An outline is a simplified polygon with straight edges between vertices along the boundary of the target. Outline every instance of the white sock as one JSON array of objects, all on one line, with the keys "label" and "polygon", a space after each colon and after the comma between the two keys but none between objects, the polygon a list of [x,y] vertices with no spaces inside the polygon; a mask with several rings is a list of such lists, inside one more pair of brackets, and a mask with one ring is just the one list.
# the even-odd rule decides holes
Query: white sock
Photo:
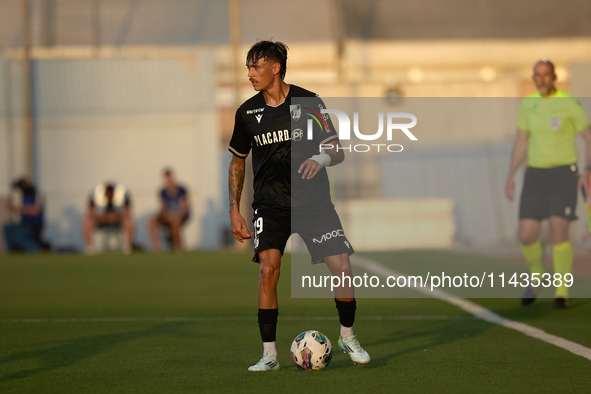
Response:
[{"label": "white sock", "polygon": [[351,327],[346,327],[341,325],[340,334],[341,338],[345,338],[349,336],[353,335],[353,328]]},{"label": "white sock", "polygon": [[264,350],[264,352],[268,352],[267,351],[276,357],[277,357],[277,355],[276,342],[263,342]]}]

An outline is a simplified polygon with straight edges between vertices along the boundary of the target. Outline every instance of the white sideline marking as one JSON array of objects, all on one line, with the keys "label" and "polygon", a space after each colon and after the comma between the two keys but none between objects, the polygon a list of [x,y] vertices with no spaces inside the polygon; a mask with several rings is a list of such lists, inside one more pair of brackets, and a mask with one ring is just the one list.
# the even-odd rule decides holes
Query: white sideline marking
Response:
[{"label": "white sideline marking", "polygon": [[[225,316],[213,317],[116,317],[94,318],[53,318],[45,319],[41,318],[15,319],[0,319],[0,324],[5,323],[67,323],[90,322],[202,322],[225,321],[255,321],[258,319],[254,316],[245,316],[241,317],[235,316]],[[442,315],[424,316],[404,315],[402,316],[358,316],[357,320],[385,321],[396,320],[469,320],[475,318],[466,316],[448,316]],[[338,316],[319,316],[315,317],[305,316],[280,316],[279,321],[334,321],[338,320]]]},{"label": "white sideline marking", "polygon": [[[550,334],[541,329],[508,319],[501,316],[471,301],[455,296],[450,293],[437,289],[433,291],[420,287],[413,287],[413,289],[424,294],[456,306],[478,318],[488,322],[506,327],[522,333],[527,336],[535,338],[564,349],[591,361],[591,349],[584,346],[555,335]],[[391,276],[399,276],[403,275],[375,261],[357,256],[351,256],[351,261],[352,265],[358,266],[376,274],[386,277]]]}]

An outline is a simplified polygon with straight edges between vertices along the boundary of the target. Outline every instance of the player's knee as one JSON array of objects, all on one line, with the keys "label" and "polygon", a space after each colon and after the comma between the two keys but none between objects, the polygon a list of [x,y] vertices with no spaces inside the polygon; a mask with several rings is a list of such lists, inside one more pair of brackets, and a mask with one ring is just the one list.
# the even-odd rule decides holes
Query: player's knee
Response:
[{"label": "player's knee", "polygon": [[528,246],[536,242],[537,239],[534,237],[527,235],[523,235],[525,236],[520,236],[520,242],[524,245]]},{"label": "player's knee", "polygon": [[519,235],[520,242],[525,245],[529,245],[535,243],[537,240],[537,233],[532,231],[528,231],[527,229],[521,229]]},{"label": "player's knee", "polygon": [[565,242],[569,240],[568,234],[566,233],[557,232],[552,234],[552,240],[553,244],[560,244]]},{"label": "player's knee", "polygon": [[568,232],[569,234],[569,224],[567,221],[557,220],[551,220],[554,218],[551,218],[550,225],[551,234],[552,242],[555,244],[560,244],[569,240]]},{"label": "player's knee", "polygon": [[350,276],[352,271],[351,268],[350,264],[346,263],[343,263],[341,264],[337,267],[338,273],[342,273],[342,274]]},{"label": "player's knee", "polygon": [[269,264],[261,264],[260,270],[259,273],[260,278],[263,283],[273,283],[277,282],[280,272],[280,268]]},{"label": "player's knee", "polygon": [[[343,273],[346,275],[350,275],[351,271],[351,267],[349,259],[348,254],[344,254],[340,255],[331,257],[330,266],[332,270],[338,273]],[[325,262],[327,259],[325,257]]]}]

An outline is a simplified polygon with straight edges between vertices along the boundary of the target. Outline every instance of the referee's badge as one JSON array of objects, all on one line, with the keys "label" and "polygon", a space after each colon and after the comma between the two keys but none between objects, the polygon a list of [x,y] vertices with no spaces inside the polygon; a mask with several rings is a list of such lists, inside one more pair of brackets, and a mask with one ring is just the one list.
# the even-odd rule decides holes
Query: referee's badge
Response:
[{"label": "referee's badge", "polygon": [[550,120],[550,126],[553,131],[557,131],[560,130],[562,123],[562,119],[559,117],[551,117]]},{"label": "referee's badge", "polygon": [[567,207],[569,206],[565,207],[564,212],[565,210],[565,215],[568,216],[570,215],[572,211],[571,207]]},{"label": "referee's badge", "polygon": [[300,119],[301,115],[301,105],[299,104],[293,104],[291,105],[290,106],[290,112],[292,119],[296,121]]}]

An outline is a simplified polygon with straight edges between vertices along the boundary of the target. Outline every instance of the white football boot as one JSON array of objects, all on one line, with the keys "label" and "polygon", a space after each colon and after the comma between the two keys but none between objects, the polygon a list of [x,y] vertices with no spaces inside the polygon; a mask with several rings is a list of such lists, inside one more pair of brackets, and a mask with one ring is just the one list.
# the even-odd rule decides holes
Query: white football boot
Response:
[{"label": "white football boot", "polygon": [[370,361],[370,356],[361,346],[355,335],[351,335],[345,338],[339,337],[338,343],[339,347],[343,352],[348,353],[352,361],[357,364],[363,365],[367,365]]},{"label": "white football boot", "polygon": [[269,351],[265,351],[262,357],[258,363],[248,368],[248,371],[276,371],[280,369],[280,365],[275,355],[274,357]]}]

